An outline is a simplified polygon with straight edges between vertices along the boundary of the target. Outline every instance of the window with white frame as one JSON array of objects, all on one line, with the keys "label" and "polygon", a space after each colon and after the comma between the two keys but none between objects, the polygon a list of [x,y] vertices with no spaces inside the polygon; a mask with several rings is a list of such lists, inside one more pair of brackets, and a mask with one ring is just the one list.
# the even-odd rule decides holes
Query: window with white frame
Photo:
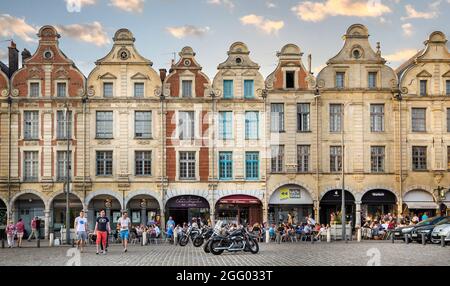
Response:
[{"label": "window with white frame", "polygon": [[65,97],[67,96],[66,91],[67,93],[67,84],[64,82],[58,82],[56,85],[57,97]]},{"label": "window with white frame", "polygon": [[380,173],[384,172],[385,168],[385,147],[383,146],[372,146],[371,149],[371,172],[374,173]]},{"label": "window with white frame", "polygon": [[298,145],[297,148],[297,171],[300,173],[309,172],[310,158],[310,145]]},{"label": "window with white frame", "polygon": [[180,111],[179,114],[178,130],[179,134],[179,139],[182,140],[191,140],[195,138],[195,119],[194,121],[195,112],[193,111]]},{"label": "window with white frame", "polygon": [[449,96],[450,96],[450,80],[446,80],[446,95]]},{"label": "window with white frame", "polygon": [[300,132],[309,132],[310,130],[310,104],[308,103],[301,103],[297,104],[297,131]]},{"label": "window with white frame", "polygon": [[233,113],[230,111],[220,111],[219,114],[219,139],[222,140],[228,140],[232,139],[232,121]]},{"label": "window with white frame", "polygon": [[450,108],[447,108],[447,132],[450,132]]},{"label": "window with white frame", "polygon": [[427,85],[428,81],[426,80],[420,80],[419,84],[420,86],[420,96],[426,96],[428,92],[427,91]]},{"label": "window with white frame", "polygon": [[136,151],[135,154],[135,175],[138,176],[151,176],[152,172],[152,152],[150,151]]},{"label": "window with white frame", "polygon": [[112,176],[113,174],[113,151],[97,151],[96,154],[96,175],[99,176]]},{"label": "window with white frame", "polygon": [[259,112],[257,111],[246,111],[245,114],[245,139],[248,140],[257,140],[259,137]]},{"label": "window with white frame", "polygon": [[345,72],[336,72],[335,79],[335,87],[338,88],[344,88],[345,80]]},{"label": "window with white frame", "polygon": [[103,97],[109,97],[107,98],[113,97],[113,83],[111,82],[104,82],[103,85]]},{"label": "window with white frame", "polygon": [[23,177],[24,181],[36,181],[38,178],[39,160],[38,155],[39,155],[38,151],[24,151],[24,162]]},{"label": "window with white frame", "polygon": [[414,171],[422,171],[427,170],[427,147],[423,146],[413,146],[412,149],[412,167]]},{"label": "window with white frame", "polygon": [[66,111],[57,111],[57,139],[63,139],[72,138],[72,112],[68,111],[66,115]]},{"label": "window with white frame", "polygon": [[449,171],[450,169],[450,146],[448,146],[447,149],[447,163],[448,167],[447,167]]},{"label": "window with white frame", "polygon": [[254,80],[244,80],[244,98],[249,99],[254,98]]},{"label": "window with white frame", "polygon": [[331,146],[330,149],[330,172],[338,172],[342,171],[342,147],[340,146]]},{"label": "window with white frame", "polygon": [[233,153],[231,152],[219,152],[219,179],[222,180],[231,180],[233,176]]},{"label": "window with white frame", "polygon": [[272,103],[271,106],[271,132],[283,132],[284,130],[284,104],[282,103]]},{"label": "window with white frame", "polygon": [[368,88],[371,89],[375,89],[377,86],[377,72],[369,72],[368,75]]},{"label": "window with white frame", "polygon": [[412,108],[411,112],[412,118],[412,131],[415,132],[425,132],[426,130],[426,108]]},{"label": "window with white frame", "polygon": [[34,140],[39,139],[39,111],[24,111],[24,139],[29,140]]},{"label": "window with white frame", "polygon": [[225,99],[229,99],[233,98],[234,89],[234,85],[233,80],[223,80],[223,96]]},{"label": "window with white frame", "polygon": [[383,132],[384,130],[384,104],[371,104],[370,106],[371,132]]},{"label": "window with white frame", "polygon": [[134,83],[134,97],[137,98],[144,98],[144,83],[138,82],[140,83],[136,82],[138,83]]},{"label": "window with white frame", "polygon": [[195,180],[196,178],[196,152],[179,152],[179,176],[180,180]]},{"label": "window with white frame", "polygon": [[112,139],[113,137],[113,112],[111,111],[97,111],[96,114],[96,137],[100,139]]},{"label": "window with white frame", "polygon": [[150,111],[136,111],[135,114],[135,137],[139,139],[148,139],[152,137],[152,112]]},{"label": "window with white frame", "polygon": [[193,88],[193,81],[191,80],[182,80],[182,97],[187,97],[189,98],[193,96],[192,92]]},{"label": "window with white frame", "polygon": [[69,156],[67,156],[67,151],[57,151],[57,180],[59,181],[63,181],[67,179],[67,160],[69,160],[69,179],[71,176],[71,156],[71,151],[69,151]]},{"label": "window with white frame", "polygon": [[295,88],[295,76],[296,72],[294,71],[286,71],[285,73],[286,87],[287,89],[291,89]]},{"label": "window with white frame", "polygon": [[274,145],[276,146],[271,146],[271,172],[274,173],[278,173],[283,172],[284,168],[284,145]]},{"label": "window with white frame", "polygon": [[246,152],[245,156],[246,161],[245,164],[246,176],[246,180],[258,180],[259,178],[259,152]]},{"label": "window with white frame", "polygon": [[38,82],[30,82],[29,87],[30,88],[29,92],[29,96],[32,97],[39,97],[40,95],[40,83]]},{"label": "window with white frame", "polygon": [[341,132],[342,128],[343,105],[341,104],[330,104],[329,109],[330,107],[330,116],[329,114],[330,123],[329,121],[330,127],[330,132]]}]

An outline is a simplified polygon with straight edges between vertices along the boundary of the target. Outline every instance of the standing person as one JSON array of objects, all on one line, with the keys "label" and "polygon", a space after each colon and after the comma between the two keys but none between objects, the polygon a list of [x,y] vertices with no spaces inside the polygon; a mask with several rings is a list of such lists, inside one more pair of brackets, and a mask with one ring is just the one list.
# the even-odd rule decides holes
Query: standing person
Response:
[{"label": "standing person", "polygon": [[17,235],[18,243],[18,247],[21,248],[22,244],[23,235],[24,235],[25,226],[23,222],[22,218],[19,218],[19,219],[15,226]]},{"label": "standing person", "polygon": [[34,234],[36,240],[37,239],[38,239],[37,222],[38,218],[36,215],[35,218],[34,216],[31,222],[31,232],[27,240],[30,241]]},{"label": "standing person", "polygon": [[421,218],[421,221],[427,220],[429,218],[426,211],[425,213],[424,211],[424,213]]},{"label": "standing person", "polygon": [[77,236],[77,247],[82,253],[83,251],[84,243],[85,243],[87,239],[88,227],[88,222],[83,210],[81,210],[79,215],[80,216],[75,219],[75,228]]},{"label": "standing person", "polygon": [[171,216],[170,215],[169,219],[166,224],[166,227],[167,233],[170,228],[174,229],[175,227],[175,222]]},{"label": "standing person", "polygon": [[7,240],[9,249],[14,247],[14,238],[16,233],[16,229],[15,225],[12,220],[9,220],[9,223],[6,228],[5,231],[7,235]]},{"label": "standing person", "polygon": [[123,248],[124,246],[123,252],[127,252],[127,248],[129,236],[131,222],[129,217],[128,216],[127,211],[124,211],[121,218],[119,218],[118,223],[119,226],[120,224],[120,239],[121,237]]},{"label": "standing person", "polygon": [[100,215],[101,216],[97,218],[94,232],[95,232],[97,236],[96,245],[97,251],[96,253],[98,256],[99,252],[99,247],[101,243],[103,247],[103,255],[106,255],[106,245],[108,233],[111,232],[110,224],[109,220],[105,215],[105,211],[101,209]]}]

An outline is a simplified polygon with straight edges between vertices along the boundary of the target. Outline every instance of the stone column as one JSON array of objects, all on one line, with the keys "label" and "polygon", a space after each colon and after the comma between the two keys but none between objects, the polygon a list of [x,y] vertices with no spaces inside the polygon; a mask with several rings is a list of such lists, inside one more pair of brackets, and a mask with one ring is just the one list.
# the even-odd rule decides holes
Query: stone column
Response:
[{"label": "stone column", "polygon": [[111,208],[105,208],[105,215],[110,221],[110,223],[112,223],[111,210]]},{"label": "stone column", "polygon": [[263,205],[263,221],[262,223],[268,222],[269,216],[269,209],[267,200],[264,200]]},{"label": "stone column", "polygon": [[49,231],[50,217],[50,212],[52,212],[48,209],[47,208],[44,212],[44,235],[45,239],[48,239],[49,235]]},{"label": "stone column", "polygon": [[215,205],[213,201],[211,201],[209,202],[210,206],[210,215],[211,225],[214,226],[215,224]]},{"label": "stone column", "polygon": [[320,223],[319,207],[319,203],[318,201],[314,201],[313,204],[314,205],[313,209],[314,213],[314,217],[317,223]]},{"label": "stone column", "polygon": [[165,230],[164,231],[166,230],[165,221],[166,221],[165,216],[165,212],[164,207],[160,209],[160,218],[161,226],[161,230]]},{"label": "stone column", "polygon": [[146,225],[148,220],[147,219],[147,210],[146,205],[142,206],[141,207],[141,224],[142,224]]},{"label": "stone column", "polygon": [[356,204],[356,214],[355,223],[356,227],[361,226],[361,201],[357,201]]},{"label": "stone column", "polygon": [[91,208],[87,210],[87,215],[86,213],[88,220],[88,226],[90,230],[94,230],[95,226],[95,210]]}]

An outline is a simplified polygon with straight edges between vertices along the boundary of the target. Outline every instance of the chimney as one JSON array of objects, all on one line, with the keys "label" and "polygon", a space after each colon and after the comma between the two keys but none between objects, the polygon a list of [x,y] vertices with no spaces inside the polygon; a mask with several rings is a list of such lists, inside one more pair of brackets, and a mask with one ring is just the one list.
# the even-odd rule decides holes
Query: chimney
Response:
[{"label": "chimney", "polygon": [[159,69],[160,77],[161,81],[164,83],[167,73],[167,70],[163,68],[161,69]]},{"label": "chimney", "polygon": [[174,71],[175,59],[172,59],[171,62],[171,68],[169,70],[169,74],[173,72]]},{"label": "chimney", "polygon": [[308,68],[309,74],[312,74],[312,56],[310,53],[308,56]]},{"label": "chimney", "polygon": [[11,41],[11,43],[8,49],[9,63],[9,77],[11,77],[14,72],[18,70],[19,64],[19,52],[16,47],[16,43],[13,41]]},{"label": "chimney", "polygon": [[31,53],[26,49],[24,49],[21,54],[22,56],[22,67],[23,67],[26,60],[31,57]]}]

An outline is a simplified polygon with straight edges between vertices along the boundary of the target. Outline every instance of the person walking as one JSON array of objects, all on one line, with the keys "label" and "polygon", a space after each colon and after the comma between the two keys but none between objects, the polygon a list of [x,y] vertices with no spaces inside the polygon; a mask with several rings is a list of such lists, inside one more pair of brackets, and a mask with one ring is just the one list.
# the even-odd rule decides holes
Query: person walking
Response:
[{"label": "person walking", "polygon": [[97,218],[95,227],[94,232],[95,232],[97,236],[96,245],[97,252],[96,253],[98,256],[99,252],[99,247],[101,243],[103,247],[103,255],[106,255],[106,245],[108,233],[112,232],[111,231],[110,224],[108,217],[105,216],[105,211],[101,209],[100,215],[101,216]]},{"label": "person walking", "polygon": [[75,219],[75,224],[74,222],[77,238],[77,249],[80,249],[81,254],[83,251],[84,245],[87,240],[88,232],[88,223],[87,219],[83,210],[79,212],[79,216]]},{"label": "person walking", "polygon": [[17,237],[18,243],[18,247],[21,248],[22,246],[22,240],[24,235],[25,227],[24,223],[23,222],[22,218],[19,218],[19,219],[15,226],[16,230]]},{"label": "person walking", "polygon": [[7,239],[8,247],[13,249],[15,240],[14,240],[16,233],[16,227],[12,220],[9,220],[9,222],[7,226],[6,227],[5,231],[7,236]]},{"label": "person walking", "polygon": [[35,239],[38,239],[39,233],[38,235],[37,227],[37,223],[38,217],[36,216],[32,219],[31,224],[31,232],[27,240],[30,242],[34,234]]},{"label": "person walking", "polygon": [[123,252],[127,252],[127,248],[130,230],[130,228],[131,222],[129,217],[127,211],[124,211],[121,218],[118,221],[118,225],[120,225],[120,239],[121,237],[123,248],[124,246]]}]

